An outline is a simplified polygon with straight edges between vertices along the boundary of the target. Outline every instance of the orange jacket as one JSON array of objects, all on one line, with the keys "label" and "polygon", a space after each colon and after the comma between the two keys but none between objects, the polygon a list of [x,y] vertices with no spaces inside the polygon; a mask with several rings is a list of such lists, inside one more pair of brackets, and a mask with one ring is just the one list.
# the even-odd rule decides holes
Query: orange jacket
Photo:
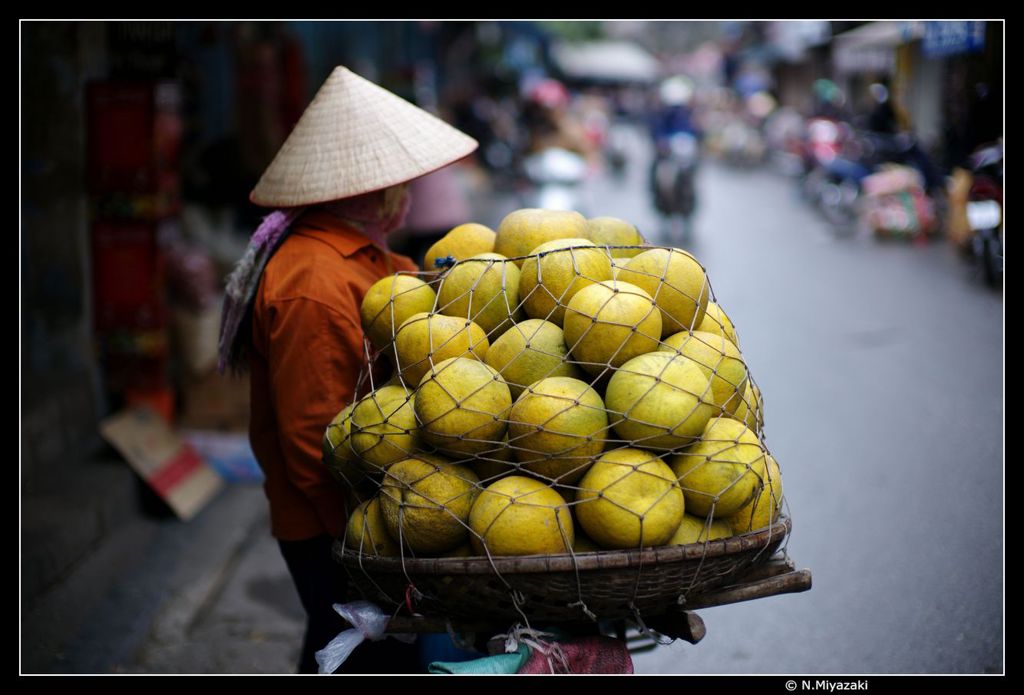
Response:
[{"label": "orange jacket", "polygon": [[253,306],[253,348],[251,352],[251,404],[250,441],[266,477],[264,487],[270,506],[272,534],[280,540],[303,540],[327,533],[336,538],[343,533],[348,515],[345,490],[333,479],[322,462],[322,440],[327,426],[342,408],[351,403],[360,369],[366,364],[359,310],[363,297],[373,283],[398,271],[416,271],[414,263],[402,255],[386,254],[340,220],[321,210],[312,210],[297,220],[291,233],[267,264]]}]

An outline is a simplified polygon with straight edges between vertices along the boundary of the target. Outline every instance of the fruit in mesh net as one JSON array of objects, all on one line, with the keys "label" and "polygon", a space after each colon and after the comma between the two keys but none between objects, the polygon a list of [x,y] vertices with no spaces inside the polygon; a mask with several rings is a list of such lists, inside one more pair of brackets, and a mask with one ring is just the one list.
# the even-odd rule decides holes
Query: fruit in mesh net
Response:
[{"label": "fruit in mesh net", "polygon": [[733,531],[728,521],[721,519],[712,519],[709,525],[707,520],[691,514],[684,514],[683,519],[679,527],[668,541],[667,545],[681,545],[699,543],[733,536]]},{"label": "fruit in mesh net", "polygon": [[742,400],[737,407],[733,417],[742,422],[750,429],[757,433],[761,432],[764,424],[763,407],[763,402],[759,388],[752,380],[748,379]]},{"label": "fruit in mesh net", "polygon": [[705,315],[703,319],[698,326],[698,330],[713,333],[724,337],[728,339],[739,348],[738,336],[732,322],[717,302],[709,301],[707,307]]},{"label": "fruit in mesh net", "polygon": [[476,553],[481,555],[514,556],[567,553],[573,545],[575,532],[571,514],[563,498],[554,490],[542,482],[523,476],[509,476],[490,485],[482,491],[474,503],[469,515],[470,539]]},{"label": "fruit in mesh net", "polygon": [[562,329],[553,323],[540,319],[529,319],[514,325],[490,345],[483,361],[501,374],[511,390],[513,399],[518,398],[526,386],[544,378],[558,376],[582,378],[583,374],[573,363],[567,360],[568,350],[566,346]]},{"label": "fruit in mesh net", "polygon": [[458,261],[478,254],[489,253],[494,250],[495,232],[484,225],[475,223],[467,223],[456,226],[428,249],[423,262],[423,270],[430,272],[441,270],[436,264],[436,260],[451,257]]},{"label": "fruit in mesh net", "polygon": [[326,429],[322,443],[323,451],[323,461],[341,482],[352,485],[359,481],[363,476],[364,472],[350,446],[351,424],[351,414],[356,404],[350,404],[340,411]]},{"label": "fruit in mesh net", "polygon": [[578,522],[589,537],[605,548],[627,549],[663,545],[670,539],[679,526],[685,511],[685,501],[672,470],[653,453],[633,448],[623,448],[605,453],[590,468],[580,482],[575,511]]},{"label": "fruit in mesh net", "polygon": [[510,327],[517,313],[519,302],[520,269],[503,256],[493,253],[484,253],[469,257],[448,271],[441,283],[438,293],[439,310],[447,316],[469,318],[483,329],[490,340],[494,340]]},{"label": "fruit in mesh net", "polygon": [[466,541],[468,530],[466,522],[478,492],[479,477],[466,466],[452,463],[440,457],[417,453],[417,458],[407,458],[390,467],[384,477],[380,491],[381,508],[389,534],[415,553],[432,554],[453,550]]},{"label": "fruit in mesh net", "polygon": [[417,427],[413,406],[412,394],[401,386],[383,386],[359,401],[352,410],[350,443],[352,450],[359,458],[368,472],[377,472],[407,457],[415,449],[418,440]]},{"label": "fruit in mesh net", "polygon": [[384,278],[373,284],[367,292],[361,304],[360,315],[363,329],[375,349],[381,349],[391,344],[394,338],[395,329],[411,316],[421,312],[428,312],[432,310],[436,299],[436,293],[430,286],[417,278],[405,275],[397,275]]},{"label": "fruit in mesh net", "polygon": [[394,346],[401,378],[414,388],[430,370],[431,366],[453,357],[467,357],[483,361],[489,348],[489,342],[483,329],[474,322],[464,318],[458,318],[435,313],[416,313],[401,324],[395,338]]},{"label": "fruit in mesh net", "polygon": [[780,467],[771,455],[766,455],[766,465],[758,468],[761,478],[761,487],[754,500],[727,519],[734,533],[743,533],[768,527],[779,518],[782,510],[783,500],[783,485]]},{"label": "fruit in mesh net", "polygon": [[457,456],[475,454],[493,449],[496,442],[501,442],[507,430],[506,416],[512,404],[509,388],[495,370],[482,362],[457,356],[440,362],[420,382],[415,399],[415,412],[423,439],[444,452]]},{"label": "fruit in mesh net", "polygon": [[617,369],[606,387],[605,401],[614,430],[621,438],[631,441],[635,447],[663,450],[671,450],[691,444],[703,433],[706,425],[720,410],[712,401],[709,381],[698,365],[687,357],[667,352],[658,351],[636,357]]},{"label": "fruit in mesh net", "polygon": [[542,243],[558,239],[587,237],[587,221],[579,212],[526,208],[511,212],[502,220],[496,232],[494,251],[511,259],[520,267],[524,264],[522,258]]},{"label": "fruit in mesh net", "polygon": [[699,366],[711,383],[711,396],[714,404],[720,406],[728,414],[734,414],[743,403],[743,395],[747,389],[748,379],[747,369],[740,352],[732,342],[721,336],[701,331],[688,332],[684,331],[665,338],[658,350],[673,352],[684,355],[692,360]]},{"label": "fruit in mesh net", "polygon": [[727,518],[738,512],[755,498],[760,489],[766,453],[756,435],[741,422],[727,417],[720,417],[709,422],[699,441],[681,453],[670,458],[669,463],[676,475],[686,498],[687,509],[698,516],[706,516],[710,513],[716,518]]},{"label": "fruit in mesh net", "polygon": [[699,326],[704,317],[710,294],[710,289],[704,269],[692,255],[680,249],[664,249],[658,248],[644,251],[630,260],[617,276],[617,280],[633,284],[645,290],[654,300],[662,314],[663,337]]},{"label": "fruit in mesh net", "polygon": [[562,326],[566,306],[575,294],[584,288],[598,282],[611,279],[611,264],[607,252],[586,239],[571,238],[551,241],[540,245],[530,251],[530,256],[523,261],[519,292],[526,314],[532,318],[546,320]]},{"label": "fruit in mesh net", "polygon": [[380,500],[377,496],[358,505],[348,521],[345,533],[345,548],[365,555],[376,556],[396,556],[400,554],[399,547],[389,534],[384,516],[381,510]]},{"label": "fruit in mesh net", "polygon": [[515,402],[509,414],[509,443],[522,467],[548,480],[563,483],[571,483],[580,479],[591,464],[593,458],[604,449],[608,418],[601,396],[585,382],[568,377],[552,377],[533,383]]},{"label": "fruit in mesh net", "polygon": [[662,331],[661,316],[649,294],[634,285],[617,281],[605,281],[587,287],[577,293],[569,303],[564,322],[564,336],[571,353],[584,369],[593,374],[600,374],[610,367],[617,367],[637,356],[656,350]]},{"label": "fruit in mesh net", "polygon": [[[613,217],[596,217],[588,220],[588,238],[599,246],[638,246],[646,243],[644,239],[635,226],[624,220]],[[641,253],[644,249],[613,248],[610,255],[614,258],[631,258]]]}]

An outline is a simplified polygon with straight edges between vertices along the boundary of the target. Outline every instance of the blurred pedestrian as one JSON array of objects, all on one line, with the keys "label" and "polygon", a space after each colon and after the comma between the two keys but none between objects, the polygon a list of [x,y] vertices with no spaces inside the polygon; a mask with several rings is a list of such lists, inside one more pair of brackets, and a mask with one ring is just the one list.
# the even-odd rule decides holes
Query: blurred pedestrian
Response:
[{"label": "blurred pedestrian", "polygon": [[870,131],[883,134],[894,134],[900,131],[898,118],[892,103],[888,86],[882,82],[870,85],[869,90],[873,102],[873,106],[868,118],[867,126]]},{"label": "blurred pedestrian", "polygon": [[528,89],[523,111],[523,122],[528,132],[528,152],[532,154],[555,148],[575,152],[592,162],[598,154],[587,137],[585,129],[579,120],[570,110],[571,98],[569,92],[562,83],[553,79],[547,78],[539,81]]},{"label": "blurred pedestrian", "polygon": [[[315,654],[347,626],[331,605],[352,599],[344,572],[331,556],[332,541],[344,532],[349,513],[347,492],[321,463],[323,435],[329,422],[353,399],[357,377],[366,360],[359,311],[364,294],[374,282],[395,272],[417,270],[411,260],[388,251],[387,236],[400,227],[409,208],[408,182],[470,154],[477,142],[417,107],[339,66],[323,85],[250,195],[254,204],[274,210],[263,221],[228,282],[220,345],[221,369],[251,372],[251,446],[266,476],[264,488],[270,505],[271,526],[309,619],[298,667],[300,673],[316,673]],[[417,647],[390,640],[362,643],[340,670],[348,672],[402,673],[420,670]]]}]

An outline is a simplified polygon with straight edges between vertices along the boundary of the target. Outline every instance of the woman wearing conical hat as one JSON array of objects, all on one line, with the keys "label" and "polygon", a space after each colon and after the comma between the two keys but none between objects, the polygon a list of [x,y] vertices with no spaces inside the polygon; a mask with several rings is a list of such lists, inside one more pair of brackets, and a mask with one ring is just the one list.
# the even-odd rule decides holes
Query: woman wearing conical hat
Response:
[{"label": "woman wearing conical hat", "polygon": [[[266,478],[264,487],[270,505],[271,531],[278,540],[309,619],[299,667],[300,672],[317,672],[314,654],[347,626],[330,606],[343,600],[344,574],[330,556],[331,541],[343,533],[348,516],[346,493],[321,462],[323,434],[328,424],[353,397],[356,379],[365,360],[359,308],[367,289],[378,280],[399,271],[416,271],[413,261],[388,251],[386,237],[401,226],[409,205],[408,182],[467,156],[477,147],[476,141],[431,115],[342,67],[335,68],[249,196],[256,205],[273,209],[253,235],[248,250],[229,279],[220,339],[221,370],[249,371],[251,384],[250,441]],[[341,670],[401,672],[409,648],[392,640],[361,644]]]}]

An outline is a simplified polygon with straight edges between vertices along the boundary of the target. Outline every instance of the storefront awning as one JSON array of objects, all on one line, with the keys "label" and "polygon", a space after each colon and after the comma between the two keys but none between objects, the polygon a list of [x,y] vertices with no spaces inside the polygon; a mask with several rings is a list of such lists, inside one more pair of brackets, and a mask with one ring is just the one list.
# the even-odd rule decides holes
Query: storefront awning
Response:
[{"label": "storefront awning", "polygon": [[870,23],[847,32],[834,36],[833,58],[834,64],[839,73],[890,72],[895,68],[895,50],[897,46],[914,39],[920,34],[919,22],[880,21]]},{"label": "storefront awning", "polygon": [[554,60],[567,77],[575,79],[587,79],[610,82],[634,82],[647,83],[657,80],[660,74],[660,64],[654,56],[637,44],[624,41],[597,41],[577,44],[564,43],[554,46],[552,53]]}]

